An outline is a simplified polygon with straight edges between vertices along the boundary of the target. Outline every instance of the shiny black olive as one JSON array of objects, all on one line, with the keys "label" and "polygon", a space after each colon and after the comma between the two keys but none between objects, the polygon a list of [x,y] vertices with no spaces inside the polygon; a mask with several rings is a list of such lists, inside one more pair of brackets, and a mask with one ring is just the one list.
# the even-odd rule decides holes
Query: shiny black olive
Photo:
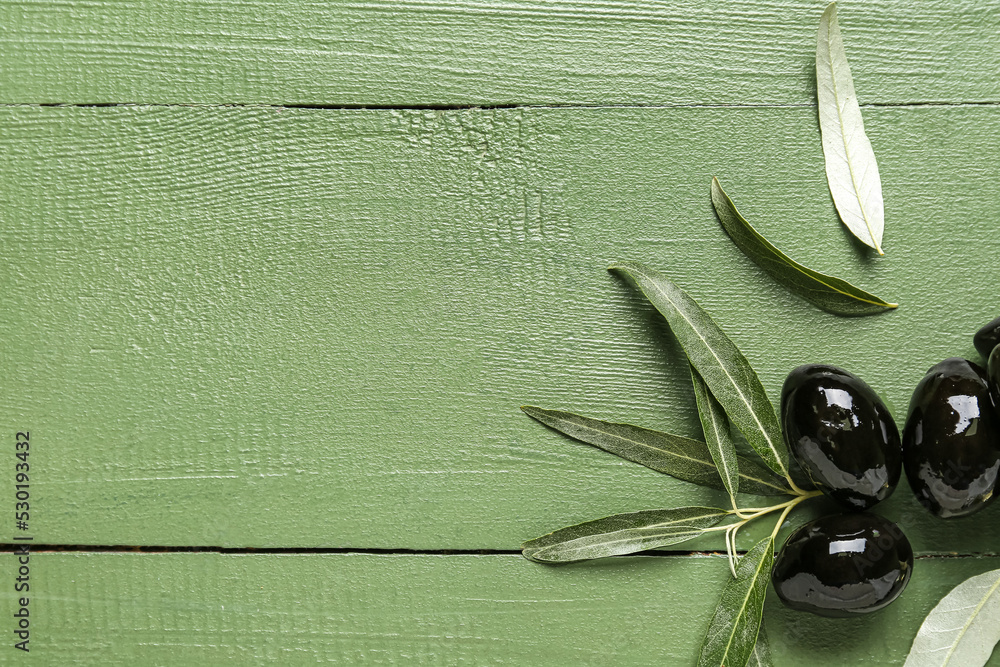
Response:
[{"label": "shiny black olive", "polygon": [[984,326],[974,335],[973,342],[976,348],[984,358],[988,358],[995,347],[1000,344],[1000,316]]},{"label": "shiny black olive", "polygon": [[916,387],[910,403],[908,416],[903,432],[904,466],[910,485],[919,501],[935,515],[945,518],[965,516],[982,508],[993,498],[1000,471],[1000,423],[988,391],[985,372],[980,366],[962,358],[949,358],[932,367]]},{"label": "shiny black olive", "polygon": [[781,397],[781,415],[784,437],[790,452],[817,487],[849,509],[865,510],[888,497],[899,481],[902,467],[902,453],[900,437],[895,422],[882,400],[863,380],[843,369],[826,365],[804,365],[793,370],[785,380]]},{"label": "shiny black olive", "polygon": [[776,558],[772,573],[772,583],[779,598],[788,607],[830,617],[846,617],[873,612],[885,607],[899,596],[909,581],[913,566],[913,553],[908,540],[896,524],[878,515],[863,512],[825,516],[804,525],[792,533]]},{"label": "shiny black olive", "polygon": [[987,381],[997,417],[1000,417],[1000,345],[996,345],[989,358],[987,372]]}]

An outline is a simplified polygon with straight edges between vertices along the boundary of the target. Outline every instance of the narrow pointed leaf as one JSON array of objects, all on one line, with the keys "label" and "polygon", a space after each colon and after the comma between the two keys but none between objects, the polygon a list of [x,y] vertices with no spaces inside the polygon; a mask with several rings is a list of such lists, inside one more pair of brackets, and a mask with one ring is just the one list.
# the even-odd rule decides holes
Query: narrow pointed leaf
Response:
[{"label": "narrow pointed leaf", "polygon": [[818,110],[828,182],[832,197],[842,221],[856,237],[882,254],[881,244],[884,225],[883,197],[878,167],[870,141],[865,133],[863,121],[837,20],[837,5],[831,2],[822,16],[818,32],[816,61]]},{"label": "narrow pointed leaf", "polygon": [[[696,440],[626,424],[606,422],[568,412],[544,409],[532,406],[521,406],[524,412],[547,426],[576,439],[630,461],[685,481],[717,489],[725,488],[706,444]],[[791,493],[786,481],[752,460],[737,456],[741,492],[757,495],[779,495]]]},{"label": "narrow pointed leaf", "polygon": [[720,404],[711,394],[703,379],[692,365],[691,373],[699,415],[706,441],[706,445],[726,489],[735,503],[735,496],[739,489],[739,468],[735,446],[730,432],[728,419]]},{"label": "narrow pointed leaf", "polygon": [[904,667],[980,667],[986,664],[1000,638],[1000,568],[968,579],[956,587],[943,598],[926,617],[913,643]]},{"label": "narrow pointed leaf", "polygon": [[523,555],[530,560],[549,563],[562,563],[628,554],[678,543],[698,536],[728,515],[727,510],[704,507],[684,507],[673,509],[648,510],[611,516],[561,529],[523,544]]},{"label": "narrow pointed leaf", "polygon": [[748,664],[757,641],[762,617],[764,600],[773,560],[773,539],[769,537],[756,544],[740,561],[736,570],[736,577],[728,582],[723,590],[718,607],[710,625],[699,659],[698,667],[743,667]]},{"label": "narrow pointed leaf", "polygon": [[712,202],[722,226],[738,248],[749,258],[786,288],[823,310],[839,315],[856,316],[875,314],[898,307],[896,303],[890,303],[841,279],[815,271],[796,262],[783,253],[759,233],[739,212],[732,201],[724,191],[717,179],[713,178],[712,187]]},{"label": "narrow pointed leaf", "polygon": [[773,662],[763,623],[761,623],[756,643],[747,663],[747,667],[773,667]]},{"label": "narrow pointed leaf", "polygon": [[776,413],[754,370],[741,352],[698,304],[666,277],[639,263],[630,262],[613,265],[608,270],[618,271],[631,279],[668,322],[672,331],[687,355],[689,360],[707,384],[712,394],[723,407],[730,420],[743,434],[752,448],[759,454],[769,468],[787,478],[787,449],[784,445]]}]

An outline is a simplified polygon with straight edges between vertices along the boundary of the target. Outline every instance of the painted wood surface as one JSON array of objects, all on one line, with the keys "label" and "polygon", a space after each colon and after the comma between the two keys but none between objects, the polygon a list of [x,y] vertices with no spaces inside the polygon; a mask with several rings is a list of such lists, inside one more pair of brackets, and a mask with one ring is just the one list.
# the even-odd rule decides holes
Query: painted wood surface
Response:
[{"label": "painted wood surface", "polygon": [[[647,0],[352,0],[333,2],[288,2],[281,0],[97,0],[83,3],[53,0],[0,3],[1,103],[301,104],[375,106],[536,104],[812,104],[815,98],[812,80],[817,23],[826,3],[809,0],[655,2]],[[983,0],[919,3],[908,0],[841,1],[840,19],[861,103],[1000,102],[999,14],[994,3]]]},{"label": "painted wood surface", "polygon": [[[631,509],[724,502],[723,494],[694,488],[567,440],[519,413],[525,402],[697,436],[699,428],[684,357],[657,314],[605,268],[612,261],[638,259],[672,276],[715,316],[755,366],[774,400],[789,368],[814,360],[845,366],[871,382],[901,419],[913,386],[928,366],[949,355],[975,357],[970,334],[997,313],[1000,116],[1000,16],[993,2],[840,2],[840,21],[886,193],[886,258],[874,258],[842,230],[827,191],[812,88],[816,24],[826,2],[434,1],[317,3],[137,0],[31,1],[0,3],[0,432],[32,431],[32,532],[38,544],[334,548],[345,553],[148,553],[122,549],[32,553],[32,654],[23,657],[4,640],[0,662],[50,664],[692,664],[727,572],[723,557],[686,551],[552,568],[515,556],[519,543],[563,525]],[[925,515],[904,486],[878,511],[899,521],[920,554],[912,583],[898,603],[870,618],[837,622],[785,611],[770,592],[765,618],[777,665],[900,665],[923,616],[959,580],[997,567],[997,506],[966,520],[940,523]],[[825,314],[783,291],[733,247],[710,210],[709,181],[715,175],[752,223],[792,257],[902,304],[894,313],[850,321]],[[15,556],[0,553],[0,618],[13,619]],[[12,475],[0,475],[0,498],[13,498]],[[677,549],[718,550],[722,543],[702,540]],[[795,521],[831,509],[818,503]]]},{"label": "painted wood surface", "polygon": [[[283,555],[36,553],[31,556],[33,574],[43,585],[28,602],[35,619],[33,651],[17,663],[53,665],[92,664],[110,665],[311,664],[322,662],[345,664],[694,665],[701,637],[711,618],[719,589],[729,575],[724,557],[631,557],[558,568],[532,564],[517,556]],[[771,590],[765,603],[765,623],[777,665],[900,665],[924,616],[949,589],[969,576],[1000,567],[1000,558],[933,558],[916,562],[913,581],[896,604],[868,618],[831,620],[785,610]],[[6,589],[0,595],[7,608],[13,595]],[[1000,666],[1000,655],[988,664]]]},{"label": "painted wood surface", "polygon": [[[673,276],[712,314],[746,354],[774,399],[788,370],[807,361],[839,364],[868,380],[903,418],[912,388],[930,365],[950,355],[974,355],[971,333],[996,315],[996,289],[985,277],[1000,273],[1000,241],[996,236],[1000,111],[994,106],[871,108],[866,118],[882,163],[886,196],[885,259],[861,251],[838,222],[826,188],[814,109],[543,109],[439,111],[358,111],[136,107],[104,108],[8,108],[2,111],[4,253],[0,331],[6,380],[0,389],[3,433],[30,429],[37,458],[38,538],[48,543],[448,549],[505,549],[564,525],[626,510],[725,502],[715,491],[696,489],[565,439],[519,413],[526,402],[696,436],[699,428],[686,363],[657,314],[604,267],[620,258],[642,261]],[[898,311],[861,319],[832,316],[787,293],[736,250],[711,212],[710,176],[718,175],[748,219],[794,257],[901,303]],[[968,521],[942,522],[923,512],[904,485],[883,511],[903,524],[919,553],[996,553],[997,505]],[[10,476],[3,476],[0,494],[12,493]]]}]

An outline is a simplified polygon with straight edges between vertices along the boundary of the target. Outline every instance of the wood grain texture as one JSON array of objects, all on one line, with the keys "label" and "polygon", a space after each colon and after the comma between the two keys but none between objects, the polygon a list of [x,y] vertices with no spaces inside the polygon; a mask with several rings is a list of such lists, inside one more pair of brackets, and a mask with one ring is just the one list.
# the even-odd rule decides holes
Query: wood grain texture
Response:
[{"label": "wood grain texture", "polygon": [[[227,555],[207,554],[95,554],[37,553],[31,555],[33,589],[29,605],[33,620],[30,659],[24,664],[181,665],[236,664],[353,664],[692,665],[714,609],[717,591],[729,576],[724,557],[636,557],[564,567],[535,565],[515,556]],[[777,666],[900,665],[924,616],[949,589],[966,578],[1000,566],[1000,558],[920,559],[908,588],[895,604],[869,617],[833,621],[785,609],[771,591],[766,599],[764,620]],[[9,620],[15,610],[13,594],[6,588],[0,595],[0,613]],[[0,655],[11,659],[15,649],[3,646]],[[1000,654],[989,665],[1000,665]]]},{"label": "wood grain texture", "polygon": [[[815,99],[813,66],[818,22],[825,3],[801,0],[715,2],[690,0],[666,3],[641,0],[404,0],[357,0],[311,3],[259,0],[105,0],[81,3],[52,0],[34,0],[0,4],[0,42],[4,61],[0,73],[0,103],[172,103],[361,105],[365,106],[548,104],[811,104]],[[920,3],[904,0],[840,2],[842,27],[861,102],[891,104],[926,102],[1000,102],[999,14],[991,1]]]},{"label": "wood grain texture", "polygon": [[[2,263],[0,270],[0,433],[31,430],[36,539],[50,543],[509,549],[562,526],[624,511],[725,502],[715,490],[697,489],[559,436],[520,413],[518,405],[533,404],[697,436],[698,422],[686,362],[660,319],[633,290],[604,270],[613,260],[640,260],[669,274],[713,315],[754,366],[774,400],[789,369],[809,361],[841,365],[867,380],[902,418],[912,389],[928,367],[948,355],[975,355],[970,336],[997,313],[995,286],[983,277],[1000,273],[1000,240],[995,233],[1000,180],[1000,107],[871,108],[868,129],[882,160],[891,255],[877,260],[859,250],[839,224],[825,184],[814,109],[558,109],[433,112],[133,107],[103,108],[7,108],[0,111]],[[752,224],[795,258],[900,302],[897,312],[860,319],[837,319],[790,295],[735,249],[711,212],[710,176],[720,175]],[[903,485],[882,511],[902,524],[918,552],[995,552],[1000,504],[966,521],[940,522],[925,514]],[[11,497],[11,479],[0,475],[0,497]]]}]

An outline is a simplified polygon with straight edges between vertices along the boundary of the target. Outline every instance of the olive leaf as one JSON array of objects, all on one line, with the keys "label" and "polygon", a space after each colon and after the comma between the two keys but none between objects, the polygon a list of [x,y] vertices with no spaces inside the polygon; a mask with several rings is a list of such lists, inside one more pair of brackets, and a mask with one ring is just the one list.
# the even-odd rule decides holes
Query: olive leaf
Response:
[{"label": "olive leaf", "polygon": [[1000,638],[1000,569],[975,576],[961,583],[945,596],[926,617],[915,638],[904,667],[980,667],[986,664]]},{"label": "olive leaf", "polygon": [[691,364],[699,373],[734,425],[741,431],[750,445],[761,457],[767,466],[787,479],[788,475],[788,453],[783,441],[776,413],[756,373],[741,352],[698,304],[666,277],[637,262],[613,264],[608,270],[619,272],[630,278],[668,322],[672,331],[684,350]]},{"label": "olive leaf", "polygon": [[762,618],[764,600],[773,560],[773,537],[768,537],[755,545],[740,561],[736,569],[736,576],[728,582],[724,589],[701,650],[698,667],[741,667],[748,664],[757,642]]},{"label": "olive leaf", "polygon": [[826,9],[820,21],[817,40],[816,71],[818,112],[829,188],[841,220],[856,237],[882,255],[881,243],[884,225],[884,206],[879,172],[873,149],[864,129],[864,125],[838,23],[836,3],[831,3]]},{"label": "olive leaf", "polygon": [[[627,424],[607,422],[563,411],[549,410],[531,406],[521,406],[524,412],[541,423],[578,440],[625,459],[688,482],[717,489],[725,488],[706,444],[697,440],[647,429]],[[786,482],[752,460],[737,456],[740,481],[739,488],[742,492],[762,496],[792,493]]]},{"label": "olive leaf", "polygon": [[763,623],[761,623],[756,643],[747,663],[747,667],[773,667],[773,662]]},{"label": "olive leaf", "polygon": [[530,560],[548,563],[564,563],[627,554],[673,544],[697,537],[726,517],[728,512],[720,508],[697,507],[684,507],[672,509],[648,510],[611,516],[567,527],[522,544],[523,555]]},{"label": "olive leaf", "polygon": [[821,309],[838,315],[851,316],[871,315],[895,308],[897,304],[887,302],[841,279],[815,271],[796,262],[783,253],[758,232],[739,212],[716,178],[712,180],[712,202],[722,226],[738,248],[761,268],[790,291],[800,296]]},{"label": "olive leaf", "polygon": [[708,450],[730,497],[732,505],[736,506],[735,496],[739,490],[739,467],[735,446],[730,432],[728,420],[724,411],[718,401],[713,397],[704,381],[693,366],[690,367],[699,416],[702,425]]}]

